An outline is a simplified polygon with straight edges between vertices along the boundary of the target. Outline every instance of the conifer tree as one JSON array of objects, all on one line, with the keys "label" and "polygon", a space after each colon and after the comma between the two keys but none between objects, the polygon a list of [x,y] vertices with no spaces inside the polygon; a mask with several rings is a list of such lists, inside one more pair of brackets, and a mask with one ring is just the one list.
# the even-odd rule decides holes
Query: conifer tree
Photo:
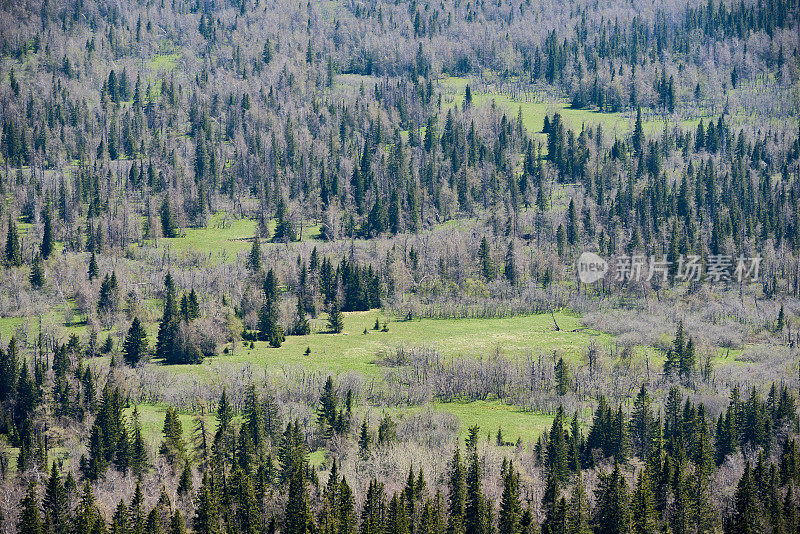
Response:
[{"label": "conifer tree", "polygon": [[309,531],[312,522],[308,495],[302,468],[299,464],[293,468],[293,473],[290,479],[288,495],[285,514],[285,525],[283,531],[286,534],[305,534]]},{"label": "conifer tree", "polygon": [[750,461],[747,461],[745,467],[744,472],[737,486],[734,499],[734,507],[732,516],[726,530],[730,534],[752,534],[763,532],[763,512],[760,504],[757,489],[754,482]]},{"label": "conifer tree", "polygon": [[655,507],[655,503],[650,480],[647,469],[640,471],[638,476],[636,488],[632,500],[631,507],[632,525],[634,534],[651,534],[658,531],[658,517]]},{"label": "conifer tree", "polygon": [[620,470],[619,463],[615,462],[614,470],[610,473],[601,473],[596,496],[597,502],[594,522],[597,531],[612,534],[622,534],[630,531],[631,521],[627,490],[627,486]]},{"label": "conifer tree", "polygon": [[175,466],[186,460],[186,447],[183,438],[183,429],[177,411],[172,407],[167,407],[165,418],[162,430],[163,440],[160,449],[160,454],[164,456],[170,465]]},{"label": "conifer tree", "polygon": [[283,329],[279,324],[278,304],[277,281],[274,271],[270,269],[264,281],[263,288],[266,301],[259,313],[259,330],[261,339],[269,342],[270,346],[277,348],[281,346],[285,338]]},{"label": "conifer tree", "polygon": [[355,534],[356,530],[355,500],[351,489],[343,475],[339,487],[339,517],[337,534]]},{"label": "conifer tree", "polygon": [[637,107],[636,121],[632,139],[632,145],[636,156],[639,157],[643,155],[644,149],[644,142],[645,142],[643,129],[641,107]]},{"label": "conifer tree", "polygon": [[87,274],[89,281],[93,281],[95,279],[99,276],[99,269],[97,263],[96,257],[96,253],[93,251],[91,255],[90,261],[88,269],[88,274]]},{"label": "conifer tree", "polygon": [[31,271],[29,277],[30,284],[34,288],[40,288],[44,285],[45,277],[43,268],[42,263],[42,257],[38,253],[35,257],[31,267]]},{"label": "conifer tree", "polygon": [[42,534],[42,524],[39,510],[37,493],[35,481],[31,481],[29,485],[25,496],[20,504],[21,510],[19,521],[17,527],[18,534]]},{"label": "conifer tree", "polygon": [[328,328],[330,332],[340,334],[343,330],[344,324],[344,319],[343,314],[340,308],[337,300],[333,300],[330,305],[328,321]]},{"label": "conifer tree", "polygon": [[504,274],[506,279],[511,285],[515,285],[517,282],[518,275],[515,262],[515,254],[514,239],[510,239],[505,259]]},{"label": "conifer tree", "polygon": [[8,224],[8,229],[5,250],[5,261],[7,266],[12,267],[17,267],[22,265],[22,258],[18,232],[16,224],[13,219],[9,215]]},{"label": "conifer tree", "polygon": [[579,472],[569,503],[569,510],[567,520],[567,532],[570,534],[591,534],[591,528],[589,527],[590,507],[586,490],[582,475]]},{"label": "conifer tree", "polygon": [[40,255],[45,260],[49,258],[53,251],[54,245],[52,231],[52,218],[50,208],[50,203],[46,201],[44,211],[42,215],[43,221],[43,235],[40,247]]},{"label": "conifer tree", "polygon": [[560,357],[555,367],[556,391],[559,396],[563,396],[567,394],[571,387],[571,375],[568,364],[564,361],[563,357]]},{"label": "conifer tree", "polygon": [[53,461],[51,469],[50,476],[47,482],[42,507],[45,518],[44,530],[49,533],[58,534],[67,534],[70,526],[69,507],[66,490],[56,467],[56,463]]},{"label": "conifer tree", "polygon": [[464,521],[464,528],[465,534],[489,534],[490,530],[490,525],[485,524],[487,502],[482,492],[480,462],[477,451],[472,448],[469,457],[469,464],[466,476],[466,503]]},{"label": "conifer tree", "polygon": [[176,227],[169,200],[169,196],[165,195],[162,204],[160,212],[160,216],[162,232],[163,237],[168,238],[172,238],[177,237]]},{"label": "conifer tree", "polygon": [[253,272],[256,273],[261,270],[261,257],[260,240],[257,234],[253,239],[253,244],[252,244],[250,253],[248,257],[247,267]]},{"label": "conifer tree", "polygon": [[124,342],[123,347],[123,353],[125,360],[128,365],[134,366],[147,354],[148,345],[147,334],[138,317],[134,317]]},{"label": "conifer tree", "polygon": [[518,477],[513,468],[513,462],[509,462],[509,465],[503,480],[503,489],[500,506],[499,515],[499,534],[519,534],[520,530],[521,503],[519,496],[519,482]]},{"label": "conifer tree", "polygon": [[205,472],[203,476],[202,483],[197,495],[193,527],[195,534],[218,534],[220,531],[220,521],[217,501],[209,473]]},{"label": "conifer tree", "polygon": [[486,237],[484,236],[481,241],[479,249],[479,254],[480,272],[485,281],[490,282],[495,278],[495,267],[491,256],[491,252]]},{"label": "conifer tree", "polygon": [[466,486],[464,468],[459,448],[456,446],[450,465],[450,471],[448,476],[449,500],[449,516],[447,528],[447,534],[464,534],[465,524]]}]

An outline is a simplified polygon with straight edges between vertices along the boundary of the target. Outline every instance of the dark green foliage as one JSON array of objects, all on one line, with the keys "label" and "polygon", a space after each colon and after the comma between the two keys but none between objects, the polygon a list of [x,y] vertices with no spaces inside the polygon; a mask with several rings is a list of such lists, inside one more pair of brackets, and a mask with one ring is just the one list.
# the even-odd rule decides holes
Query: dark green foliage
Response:
[{"label": "dark green foliage", "polygon": [[163,439],[159,453],[164,456],[168,463],[174,467],[186,462],[186,447],[183,438],[183,429],[177,412],[173,407],[168,407],[165,416],[164,424],[162,429]]},{"label": "dark green foliage", "polygon": [[29,277],[29,280],[33,288],[40,288],[44,285],[45,279],[44,269],[43,268],[41,255],[37,254],[34,259]]},{"label": "dark green foliage", "polygon": [[16,267],[22,265],[22,259],[18,231],[15,221],[9,216],[8,223],[8,228],[5,249],[5,262],[8,267]]},{"label": "dark green foliage", "polygon": [[161,228],[163,237],[168,238],[172,238],[177,237],[177,230],[169,198],[165,194],[160,211]]},{"label": "dark green foliage", "polygon": [[87,274],[89,280],[92,281],[99,276],[99,269],[97,264],[96,255],[94,250],[91,255],[90,261]]},{"label": "dark green foliage", "polygon": [[128,365],[135,366],[142,358],[146,356],[148,348],[148,343],[146,331],[137,317],[135,317],[132,322],[124,342],[123,349],[123,353],[125,360]]},{"label": "dark green foliage", "polygon": [[494,264],[486,237],[484,236],[481,241],[478,254],[480,267],[480,272],[485,281],[490,281],[494,279],[496,273]]},{"label": "dark green foliage", "polygon": [[20,516],[17,527],[17,531],[21,534],[42,534],[42,523],[39,511],[39,507],[35,480],[31,481],[29,485],[25,496],[20,504],[21,510]]},{"label": "dark green foliage", "polygon": [[344,327],[344,317],[337,301],[335,300],[330,304],[330,308],[328,314],[328,328],[330,332],[338,334],[342,332]]}]

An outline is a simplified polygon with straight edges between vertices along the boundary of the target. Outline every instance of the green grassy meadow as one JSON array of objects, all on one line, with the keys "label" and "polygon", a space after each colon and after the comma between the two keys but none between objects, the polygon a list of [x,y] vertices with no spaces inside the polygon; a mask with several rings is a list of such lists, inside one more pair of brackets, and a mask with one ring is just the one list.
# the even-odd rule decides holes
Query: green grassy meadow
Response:
[{"label": "green grassy meadow", "polygon": [[[419,319],[399,322],[388,317],[389,332],[374,331],[373,326],[377,318],[382,326],[387,317],[377,311],[345,313],[345,330],[340,334],[325,333],[326,319],[324,315],[312,322],[312,334],[305,336],[287,336],[281,348],[271,348],[267,342],[256,341],[253,348],[239,344],[233,353],[221,355],[216,359],[230,363],[249,363],[266,366],[301,367],[307,369],[322,369],[336,374],[353,370],[368,376],[378,374],[382,367],[376,362],[382,352],[391,350],[404,344],[411,347],[423,345],[437,349],[445,357],[467,356],[481,358],[490,357],[497,353],[513,358],[522,358],[555,352],[576,363],[580,361],[591,339],[603,342],[611,342],[611,336],[583,328],[579,317],[565,312],[554,314],[561,330],[556,332],[550,314],[531,315],[492,319]],[[192,367],[174,366],[175,372],[194,372]],[[311,349],[309,355],[304,354],[307,348]]]},{"label": "green grassy meadow", "polygon": [[[559,112],[567,129],[579,132],[584,125],[602,125],[605,139],[612,140],[616,137],[621,138],[633,131],[635,123],[635,113],[607,113],[584,109],[572,109],[568,100],[555,100],[534,102],[511,98],[503,93],[488,93],[472,91],[473,105],[479,107],[494,105],[504,108],[509,116],[516,118],[520,108],[522,112],[522,122],[526,129],[541,141],[545,139],[543,132],[544,117]],[[447,95],[446,105],[459,107],[463,106],[465,91],[469,82],[466,78],[448,77],[440,80],[439,86]],[[651,136],[662,132],[665,123],[663,119],[654,116],[643,120],[644,131]],[[680,125],[685,129],[696,128],[700,118],[681,121]]]}]

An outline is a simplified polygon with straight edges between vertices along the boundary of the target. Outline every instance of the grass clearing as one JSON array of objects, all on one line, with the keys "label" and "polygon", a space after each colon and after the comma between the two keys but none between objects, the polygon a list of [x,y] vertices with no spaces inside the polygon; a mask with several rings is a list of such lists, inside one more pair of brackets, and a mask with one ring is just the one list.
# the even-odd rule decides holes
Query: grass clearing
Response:
[{"label": "grass clearing", "polygon": [[[379,374],[382,368],[375,360],[381,352],[403,345],[436,347],[445,357],[465,356],[490,357],[498,353],[511,358],[537,357],[541,354],[550,355],[555,352],[571,361],[580,362],[591,338],[601,342],[610,342],[612,336],[584,328],[579,317],[565,312],[556,313],[555,317],[561,330],[555,331],[552,317],[548,314],[531,315],[492,319],[424,319],[388,322],[389,333],[372,330],[377,317],[382,325],[387,316],[375,310],[367,312],[345,313],[345,331],[340,334],[323,333],[327,319],[324,314],[312,321],[312,334],[305,336],[287,336],[281,348],[272,348],[265,342],[255,342],[252,349],[247,345],[239,344],[233,353],[223,354],[209,361],[305,369],[326,370],[336,374],[353,371],[369,376]],[[194,366],[171,366],[175,372],[196,374],[201,368]],[[311,348],[310,354],[305,354],[306,348]]]},{"label": "grass clearing", "polygon": [[[547,141],[542,131],[546,114],[551,116],[556,112],[560,113],[566,128],[578,132],[586,125],[602,125],[604,136],[607,142],[616,138],[623,138],[633,130],[636,116],[634,112],[603,112],[587,109],[574,109],[570,107],[570,102],[564,99],[558,99],[537,102],[514,99],[503,93],[489,93],[473,91],[473,106],[484,107],[494,104],[505,109],[511,118],[516,118],[520,108],[522,112],[522,122],[526,129],[540,141]],[[440,86],[447,94],[447,102],[450,106],[463,107],[465,89],[470,81],[464,78],[448,77],[439,81]],[[660,116],[643,117],[643,127],[647,135],[654,136],[659,135],[663,129],[666,122]],[[695,129],[700,119],[693,119],[680,122],[683,129]]]},{"label": "grass clearing", "polygon": [[[164,246],[175,252],[193,252],[208,255],[210,261],[233,261],[240,252],[249,252],[252,245],[252,239],[256,232],[257,222],[252,219],[238,219],[221,212],[212,216],[205,228],[187,228],[183,236],[175,238],[161,238],[158,246]],[[320,226],[306,221],[302,228],[302,242],[320,238]],[[262,248],[272,246],[282,246],[282,244],[271,244],[266,239],[262,243]],[[272,235],[277,225],[276,220],[271,220],[269,226]]]}]

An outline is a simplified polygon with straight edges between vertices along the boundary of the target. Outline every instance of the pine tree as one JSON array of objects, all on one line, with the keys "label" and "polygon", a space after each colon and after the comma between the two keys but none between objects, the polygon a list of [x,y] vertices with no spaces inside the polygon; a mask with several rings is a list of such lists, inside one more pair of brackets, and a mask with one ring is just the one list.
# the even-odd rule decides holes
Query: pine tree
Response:
[{"label": "pine tree", "polygon": [[7,266],[12,267],[17,267],[22,265],[22,258],[18,232],[16,224],[9,215],[8,224],[8,230],[5,248],[5,261]]},{"label": "pine tree", "polygon": [[167,407],[165,418],[162,430],[163,440],[160,449],[160,454],[164,456],[170,465],[175,466],[185,461],[186,455],[186,447],[183,438],[183,429],[177,411],[171,407]]},{"label": "pine tree", "polygon": [[466,485],[463,462],[462,462],[459,448],[456,446],[450,465],[450,469],[448,481],[449,495],[449,517],[447,529],[447,534],[464,534],[465,525]]},{"label": "pine tree", "polygon": [[209,473],[205,472],[203,476],[202,484],[197,495],[193,527],[195,534],[218,534],[220,531],[220,521],[217,501]]},{"label": "pine tree", "polygon": [[53,251],[54,245],[52,231],[52,219],[49,201],[45,205],[45,209],[43,213],[43,236],[40,248],[41,257],[45,260],[49,258]]},{"label": "pine tree", "polygon": [[42,524],[39,511],[36,483],[35,481],[31,481],[28,486],[27,492],[20,505],[22,509],[17,527],[18,534],[42,534]]},{"label": "pine tree", "polygon": [[485,281],[490,282],[495,278],[495,267],[491,256],[491,252],[485,235],[480,242],[479,252],[480,272]]},{"label": "pine tree", "polygon": [[499,512],[499,534],[520,534],[520,526],[521,504],[519,494],[519,482],[517,474],[514,471],[513,462],[509,462],[509,465],[504,477],[503,484],[504,483]]},{"label": "pine tree", "polygon": [[506,280],[512,285],[516,285],[518,276],[515,263],[514,239],[510,239],[505,259],[504,274]]},{"label": "pine tree", "polygon": [[655,503],[648,471],[646,469],[641,471],[638,476],[636,488],[632,500],[631,507],[632,525],[634,534],[651,534],[658,531],[658,517],[655,507]]},{"label": "pine tree", "polygon": [[261,267],[261,257],[260,240],[257,234],[253,239],[253,243],[251,249],[248,259],[247,266],[251,271],[255,273],[260,271]]},{"label": "pine tree", "polygon": [[30,284],[34,288],[40,288],[44,285],[45,277],[43,268],[41,255],[37,254],[34,259],[29,277]]},{"label": "pine tree", "polygon": [[567,532],[570,534],[591,534],[591,529],[589,525],[590,507],[586,490],[582,475],[579,473],[570,499],[568,517],[567,516],[568,527]]},{"label": "pine tree", "polygon": [[619,465],[616,461],[613,473],[601,473],[596,496],[597,503],[595,517],[596,531],[611,534],[621,534],[630,532],[631,522],[626,483],[620,471]]},{"label": "pine tree", "polygon": [[632,144],[636,157],[642,157],[644,150],[644,136],[642,120],[641,107],[637,107],[636,121],[632,140]]},{"label": "pine tree", "polygon": [[563,396],[567,394],[571,387],[571,375],[568,364],[560,357],[555,367],[556,391],[559,396]]},{"label": "pine tree", "polygon": [[748,461],[745,466],[744,472],[737,486],[734,499],[734,510],[727,529],[727,532],[731,534],[753,534],[764,532],[763,518],[764,519],[759,500],[757,489],[754,483],[750,462]]},{"label": "pine tree", "polygon": [[89,281],[93,281],[95,279],[99,276],[99,269],[97,263],[96,254],[93,250],[91,257],[88,269],[88,277]]},{"label": "pine tree", "polygon": [[343,314],[340,308],[337,300],[333,300],[330,306],[328,321],[328,328],[330,332],[340,334],[343,330],[344,324],[344,319]]},{"label": "pine tree", "polygon": [[146,355],[148,346],[147,334],[138,317],[134,317],[124,342],[123,347],[123,353],[125,360],[128,365],[134,366]]},{"label": "pine tree", "polygon": [[293,473],[290,479],[287,503],[285,515],[286,519],[283,534],[306,534],[309,530],[311,526],[311,514],[308,494],[301,465],[296,465],[293,470]]}]

